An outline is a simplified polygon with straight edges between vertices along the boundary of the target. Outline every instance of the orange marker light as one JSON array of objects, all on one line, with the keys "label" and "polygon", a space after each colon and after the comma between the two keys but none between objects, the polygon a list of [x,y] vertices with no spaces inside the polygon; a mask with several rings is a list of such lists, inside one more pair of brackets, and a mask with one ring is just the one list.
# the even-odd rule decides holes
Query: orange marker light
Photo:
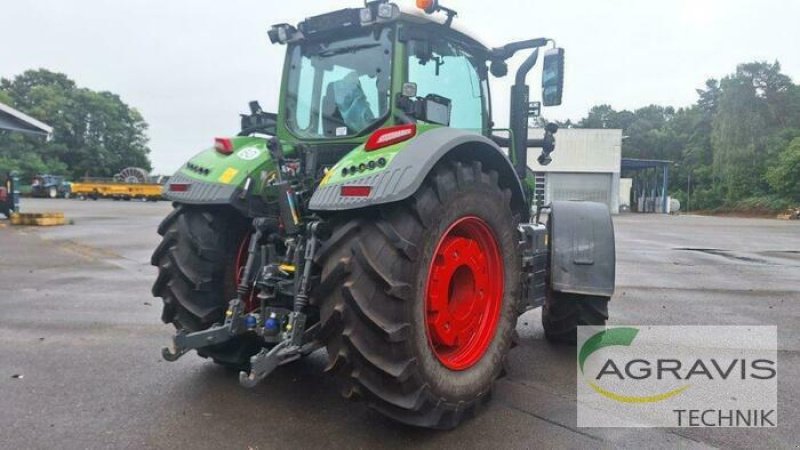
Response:
[{"label": "orange marker light", "polygon": [[436,5],[436,0],[416,0],[416,5],[419,9],[423,9],[427,13],[432,13]]}]

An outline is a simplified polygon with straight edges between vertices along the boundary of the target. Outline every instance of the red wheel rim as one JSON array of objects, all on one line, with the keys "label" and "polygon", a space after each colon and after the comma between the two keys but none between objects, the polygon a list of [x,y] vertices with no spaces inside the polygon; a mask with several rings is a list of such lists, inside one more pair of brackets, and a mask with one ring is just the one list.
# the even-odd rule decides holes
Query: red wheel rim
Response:
[{"label": "red wheel rim", "polygon": [[500,316],[504,287],[504,273],[501,253],[493,232],[487,223],[478,217],[468,216],[455,221],[443,235],[438,243],[429,269],[426,293],[426,319],[428,341],[435,355],[442,364],[452,370],[464,370],[476,364],[482,357],[493,340]]}]

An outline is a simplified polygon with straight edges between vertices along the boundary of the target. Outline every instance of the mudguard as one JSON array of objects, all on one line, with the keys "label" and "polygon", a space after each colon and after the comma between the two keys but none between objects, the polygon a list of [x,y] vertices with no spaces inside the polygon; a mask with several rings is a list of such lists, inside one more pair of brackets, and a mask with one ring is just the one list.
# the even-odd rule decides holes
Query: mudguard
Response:
[{"label": "mudguard", "polygon": [[[185,204],[206,205],[232,205],[248,216],[253,206],[253,202],[245,202],[243,192],[248,187],[254,190],[259,187],[262,172],[273,170],[274,165],[267,149],[267,139],[259,137],[241,136],[227,139],[233,148],[229,154],[219,153],[214,147],[204,150],[193,157],[170,178],[163,188],[163,197],[171,201]],[[177,190],[176,185],[182,187]]]},{"label": "mudguard", "polygon": [[601,203],[574,201],[553,201],[549,219],[551,255],[551,282],[553,291],[610,297],[614,293],[615,275],[615,246],[612,220],[607,206]]},{"label": "mudguard", "polygon": [[[180,172],[178,172],[170,178],[165,186],[163,196],[167,199],[171,201],[188,204],[232,204],[234,195],[237,192],[238,186],[233,184],[227,184],[215,183],[198,180]],[[183,184],[190,185],[191,189],[184,191],[176,191],[172,190],[172,184]]]},{"label": "mudguard", "polygon": [[459,129],[443,127],[428,131],[411,140],[391,161],[385,169],[368,176],[358,179],[357,185],[371,187],[371,195],[364,197],[345,197],[341,195],[341,186],[349,183],[345,181],[326,184],[317,189],[311,199],[309,209],[317,211],[339,211],[360,208],[404,200],[416,192],[432,168],[446,155],[453,153],[465,158],[481,160],[485,168],[497,171],[501,182],[506,184],[512,191],[512,208],[523,216],[527,217],[524,191],[509,159],[497,145],[482,135]]}]

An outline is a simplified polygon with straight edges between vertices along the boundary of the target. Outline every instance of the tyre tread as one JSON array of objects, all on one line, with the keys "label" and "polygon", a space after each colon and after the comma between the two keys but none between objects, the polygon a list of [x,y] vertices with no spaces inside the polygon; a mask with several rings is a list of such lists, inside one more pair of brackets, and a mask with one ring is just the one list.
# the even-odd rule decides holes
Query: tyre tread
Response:
[{"label": "tyre tread", "polygon": [[[419,374],[417,358],[403,345],[412,326],[404,320],[403,308],[413,291],[402,275],[403,269],[417,260],[419,250],[415,244],[432,224],[429,212],[446,203],[456,190],[477,182],[499,189],[510,207],[510,191],[501,189],[496,171],[485,172],[479,161],[455,162],[451,161],[436,167],[420,189],[406,202],[382,210],[374,220],[368,220],[360,215],[342,223],[322,246],[322,255],[316,261],[323,269],[316,301],[321,310],[321,334],[325,336],[329,359],[327,370],[336,374],[344,382],[343,393],[347,398],[363,398],[370,407],[391,418],[410,425],[444,429],[451,428],[473,414],[489,395],[489,388],[469,400],[452,403],[437,396]],[[341,269],[344,260],[350,266],[346,272]],[[498,368],[495,378],[501,373]]]}]

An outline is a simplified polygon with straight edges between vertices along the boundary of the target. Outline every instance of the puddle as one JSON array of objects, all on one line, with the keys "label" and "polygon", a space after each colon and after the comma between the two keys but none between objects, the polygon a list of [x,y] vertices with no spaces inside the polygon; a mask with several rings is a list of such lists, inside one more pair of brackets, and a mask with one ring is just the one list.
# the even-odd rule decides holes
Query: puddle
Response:
[{"label": "puddle", "polygon": [[763,259],[746,256],[737,255],[733,254],[726,250],[711,248],[678,247],[680,248],[674,248],[674,250],[690,251],[699,252],[722,257],[737,261],[760,264],[772,264],[772,263]]}]

